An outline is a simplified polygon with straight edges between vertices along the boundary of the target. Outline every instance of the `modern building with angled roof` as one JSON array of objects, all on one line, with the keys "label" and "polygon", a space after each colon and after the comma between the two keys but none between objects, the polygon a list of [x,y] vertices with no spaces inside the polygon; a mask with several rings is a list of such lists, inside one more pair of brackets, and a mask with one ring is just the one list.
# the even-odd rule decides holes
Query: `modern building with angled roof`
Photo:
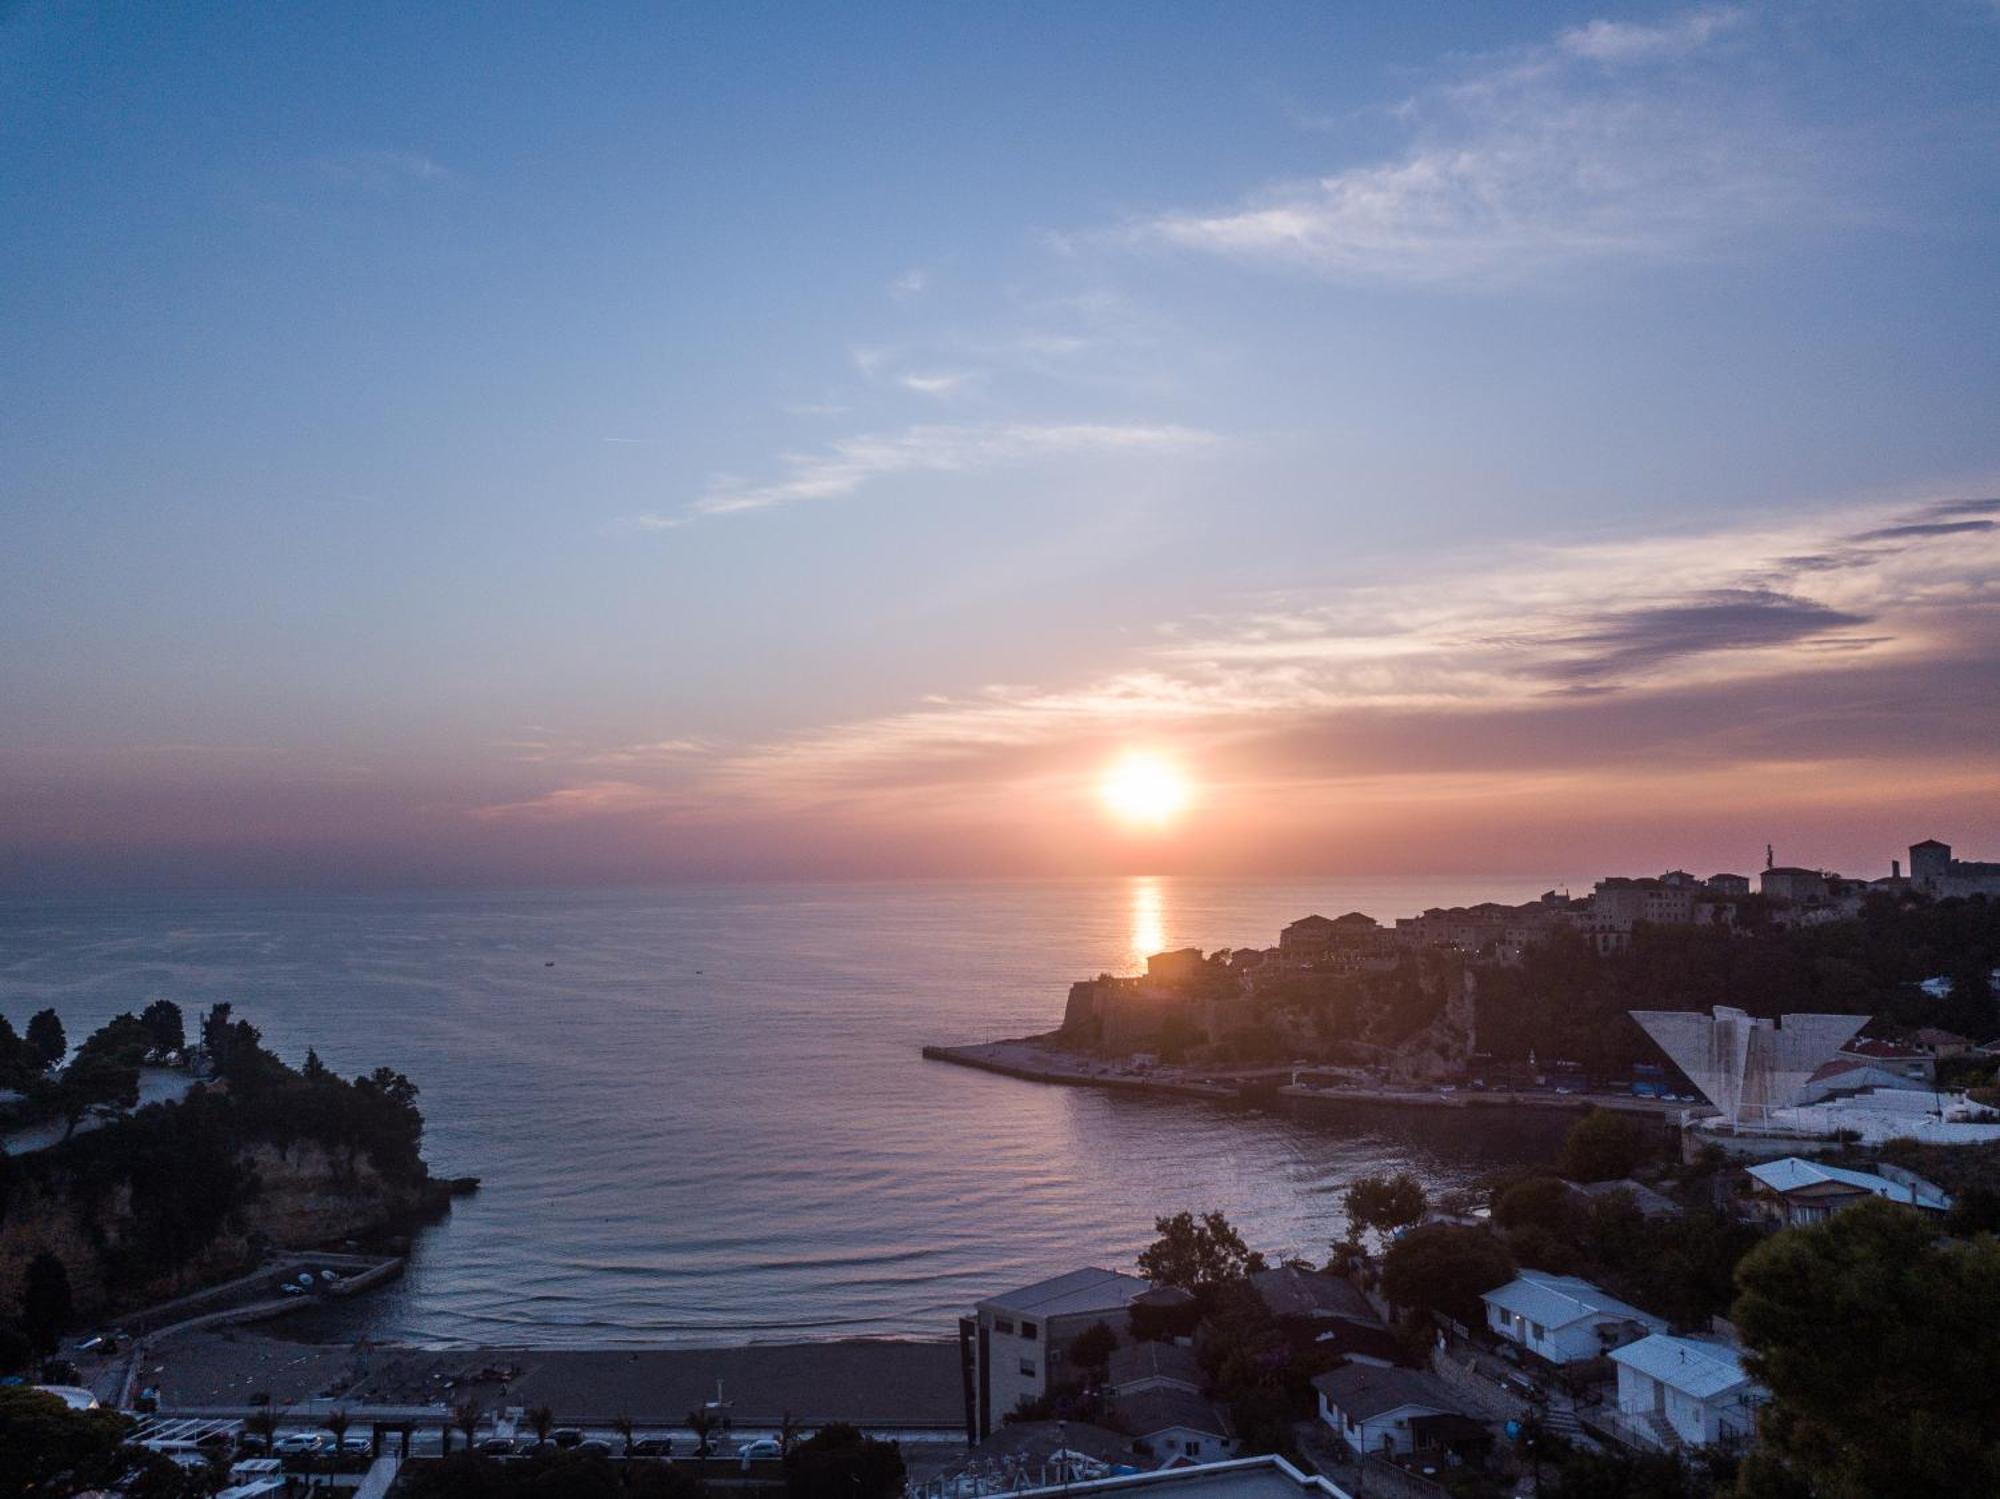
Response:
[{"label": "modern building with angled roof", "polygon": [[1618,1369],[1618,1409],[1627,1429],[1655,1446],[1670,1449],[1679,1445],[1700,1446],[1747,1438],[1754,1433],[1754,1410],[1770,1397],[1748,1376],[1735,1349],[1719,1342],[1656,1333],[1610,1354]]},{"label": "modern building with angled roof", "polygon": [[1769,1123],[1772,1111],[1791,1106],[1814,1071],[1831,1058],[1867,1023],[1868,1016],[1825,1014],[1788,1014],[1775,1021],[1754,1018],[1740,1009],[1717,1005],[1712,1012],[1630,1011],[1632,1017],[1718,1110],[1732,1129]]},{"label": "modern building with angled roof", "polygon": [[1609,1349],[1652,1333],[1665,1333],[1668,1322],[1609,1295],[1585,1279],[1526,1269],[1514,1280],[1483,1295],[1489,1327],[1495,1334],[1522,1347],[1555,1365],[1602,1356]]},{"label": "modern building with angled roof", "polygon": [[1109,1269],[1085,1268],[988,1298],[960,1323],[961,1353],[964,1360],[968,1439],[976,1445],[1024,1402],[1038,1399],[1066,1374],[1068,1345],[1079,1334],[1100,1321],[1123,1337],[1130,1303],[1152,1288],[1146,1280]]}]

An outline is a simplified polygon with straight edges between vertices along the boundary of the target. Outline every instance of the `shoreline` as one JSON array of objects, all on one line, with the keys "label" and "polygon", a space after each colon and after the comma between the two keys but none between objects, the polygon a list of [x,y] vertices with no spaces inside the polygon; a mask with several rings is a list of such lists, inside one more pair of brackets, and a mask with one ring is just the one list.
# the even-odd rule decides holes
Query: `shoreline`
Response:
[{"label": "shoreline", "polygon": [[1310,1111],[1319,1107],[1351,1105],[1451,1109],[1495,1108],[1571,1112],[1600,1108],[1666,1121],[1677,1118],[1682,1106],[1661,1100],[1606,1093],[1555,1093],[1546,1091],[1365,1087],[1316,1088],[1289,1081],[1300,1068],[1289,1066],[1204,1071],[1192,1077],[1177,1069],[1136,1073],[1122,1065],[1052,1048],[1038,1036],[960,1046],[926,1045],[921,1048],[923,1058],[1030,1082],[1234,1102],[1255,1101]]}]

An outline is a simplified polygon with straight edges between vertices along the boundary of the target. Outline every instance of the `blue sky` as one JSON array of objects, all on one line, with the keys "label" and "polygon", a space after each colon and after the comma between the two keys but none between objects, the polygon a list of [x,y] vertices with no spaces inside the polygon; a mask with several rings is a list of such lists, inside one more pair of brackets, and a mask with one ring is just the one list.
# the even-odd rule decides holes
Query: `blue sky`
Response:
[{"label": "blue sky", "polygon": [[[0,214],[4,232],[0,598],[0,878],[42,880],[395,880],[1071,868],[1487,869],[1526,846],[1525,864],[1715,856],[1797,827],[1802,860],[1856,863],[1925,833],[1997,841],[1993,630],[2000,304],[2000,9],[1970,0],[1927,4],[1716,6],[1129,5],[466,9],[15,6],[0,14]],[[1133,745],[1173,757],[1205,792],[1171,834],[1103,826],[1091,794],[1105,759]]]}]

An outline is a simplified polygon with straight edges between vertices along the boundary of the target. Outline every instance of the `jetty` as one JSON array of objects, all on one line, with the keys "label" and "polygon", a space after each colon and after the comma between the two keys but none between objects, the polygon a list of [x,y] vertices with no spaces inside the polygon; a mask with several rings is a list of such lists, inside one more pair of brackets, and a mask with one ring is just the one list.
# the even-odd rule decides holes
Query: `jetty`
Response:
[{"label": "jetty", "polygon": [[1671,1101],[1617,1092],[1568,1089],[1484,1089],[1449,1085],[1301,1082],[1321,1070],[1310,1065],[1291,1064],[1235,1069],[1194,1069],[1096,1056],[1053,1046],[1036,1037],[960,1046],[925,1045],[924,1058],[1037,1083],[1281,1106],[1307,1114],[1354,1106],[1384,1106],[1441,1109],[1505,1108],[1579,1112],[1595,1107],[1652,1118],[1677,1118],[1681,1106]]}]

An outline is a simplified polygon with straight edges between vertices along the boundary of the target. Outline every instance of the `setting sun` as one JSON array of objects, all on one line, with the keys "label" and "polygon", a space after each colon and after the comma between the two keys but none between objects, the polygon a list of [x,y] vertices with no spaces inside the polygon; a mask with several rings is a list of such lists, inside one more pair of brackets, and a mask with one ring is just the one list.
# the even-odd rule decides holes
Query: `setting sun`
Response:
[{"label": "setting sun", "polygon": [[1135,826],[1160,827],[1170,822],[1188,801],[1191,786],[1179,769],[1158,755],[1135,753],[1123,758],[1108,769],[1099,788],[1106,806],[1120,820]]}]

